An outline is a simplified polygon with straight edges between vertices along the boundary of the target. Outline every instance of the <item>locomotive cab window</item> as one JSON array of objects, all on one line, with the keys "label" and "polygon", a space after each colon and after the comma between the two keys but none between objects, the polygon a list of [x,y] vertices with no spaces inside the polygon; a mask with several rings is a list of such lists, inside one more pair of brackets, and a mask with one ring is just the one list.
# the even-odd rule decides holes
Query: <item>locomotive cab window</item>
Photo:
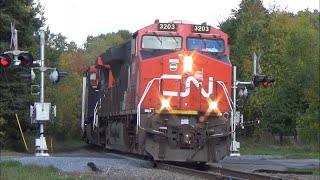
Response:
[{"label": "locomotive cab window", "polygon": [[170,50],[174,50],[181,49],[182,39],[181,37],[177,36],[160,36],[156,35],[152,36],[147,35],[142,37],[142,48],[145,49],[151,49]]},{"label": "locomotive cab window", "polygon": [[91,82],[95,82],[97,79],[97,74],[95,72],[91,72],[90,75],[90,79],[89,77],[90,81]]},{"label": "locomotive cab window", "polygon": [[216,39],[202,38],[194,37],[191,37],[187,38],[187,49],[193,51],[193,50],[205,52],[210,52],[223,53],[225,50],[225,44],[223,39]]},{"label": "locomotive cab window", "polygon": [[141,48],[142,46],[141,55],[142,59],[146,59],[163,55],[168,54],[181,49],[182,47],[182,37],[178,36],[169,36],[151,35],[146,35],[142,37],[142,41]]},{"label": "locomotive cab window", "polygon": [[225,63],[229,64],[231,63],[229,59],[228,55],[223,54],[225,51],[225,43],[223,39],[213,38],[206,38],[192,37],[188,37],[187,40],[187,50],[192,51],[196,51],[207,56],[214,58]]}]

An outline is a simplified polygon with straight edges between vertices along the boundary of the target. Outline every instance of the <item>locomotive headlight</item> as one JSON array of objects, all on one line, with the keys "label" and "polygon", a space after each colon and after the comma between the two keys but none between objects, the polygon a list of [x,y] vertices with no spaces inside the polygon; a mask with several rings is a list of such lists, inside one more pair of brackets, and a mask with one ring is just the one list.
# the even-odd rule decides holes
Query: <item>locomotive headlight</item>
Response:
[{"label": "locomotive headlight", "polygon": [[161,102],[161,108],[166,108],[170,107],[170,102],[169,101],[171,100],[167,99],[162,99]]},{"label": "locomotive headlight", "polygon": [[218,103],[215,101],[211,102],[209,104],[209,109],[218,109]]},{"label": "locomotive headlight", "polygon": [[192,70],[193,61],[192,56],[185,56],[184,59],[184,72],[191,72]]}]

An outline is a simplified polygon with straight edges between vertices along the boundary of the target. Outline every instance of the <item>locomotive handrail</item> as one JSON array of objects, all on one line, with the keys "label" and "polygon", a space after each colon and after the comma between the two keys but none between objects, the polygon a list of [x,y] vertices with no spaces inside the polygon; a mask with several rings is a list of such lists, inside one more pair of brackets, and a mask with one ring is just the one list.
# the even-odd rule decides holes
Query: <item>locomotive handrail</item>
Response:
[{"label": "locomotive handrail", "polygon": [[227,90],[225,85],[224,82],[220,81],[215,81],[221,86],[222,86],[224,93],[227,99],[228,103],[230,107],[230,110],[233,111],[233,106],[232,108],[233,102],[230,96],[229,95],[228,90]]},{"label": "locomotive handrail", "polygon": [[86,131],[84,129],[85,124],[84,126],[85,122],[85,115],[88,115],[84,113],[87,111],[85,111],[86,97],[86,84],[87,78],[85,77],[83,77],[82,82],[82,105],[81,109],[82,107],[81,118],[81,126],[82,132]]},{"label": "locomotive handrail", "polygon": [[143,101],[151,86],[155,80],[160,80],[162,79],[164,75],[159,78],[154,78],[148,82],[148,83],[142,96],[138,104],[137,109],[137,123],[136,134],[138,134],[139,130],[139,128],[145,130],[145,129],[140,126],[140,107]]},{"label": "locomotive handrail", "polygon": [[[93,128],[92,126],[93,131],[96,131],[94,127],[98,125],[95,124],[98,124],[98,120],[96,120],[97,116],[96,114],[98,110],[98,102],[101,106],[101,97],[97,102],[94,109],[93,125]],[[101,107],[100,105],[99,109]]]}]

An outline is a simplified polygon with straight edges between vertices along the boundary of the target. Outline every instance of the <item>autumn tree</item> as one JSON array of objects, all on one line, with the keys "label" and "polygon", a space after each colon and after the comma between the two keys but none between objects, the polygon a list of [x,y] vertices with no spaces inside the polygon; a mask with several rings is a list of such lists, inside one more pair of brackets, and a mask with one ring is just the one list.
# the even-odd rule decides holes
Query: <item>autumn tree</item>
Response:
[{"label": "autumn tree", "polygon": [[[48,97],[53,103],[57,105],[57,111],[58,115],[56,123],[48,129],[53,136],[61,140],[71,138],[81,138],[79,129],[80,129],[81,102],[82,88],[82,77],[85,71],[90,65],[94,65],[97,57],[111,47],[129,40],[131,34],[126,30],[120,30],[116,33],[101,34],[97,36],[88,36],[87,41],[84,45],[84,49],[79,49],[75,50],[75,44],[71,43],[67,45],[63,43],[54,43],[55,47],[63,47],[66,52],[61,53],[56,63],[58,69],[65,71],[69,73],[67,78],[62,80],[58,83],[48,87]],[[58,36],[61,41],[62,42],[66,40]]]},{"label": "autumn tree", "polygon": [[48,129],[52,136],[56,137],[59,140],[64,140],[73,138],[77,139],[81,139],[80,126],[81,105],[82,77],[83,73],[85,70],[86,66],[83,61],[80,52],[70,51],[61,54],[58,60],[58,64],[57,68],[64,71],[68,72],[68,76],[57,83],[51,84],[47,94],[50,101],[57,106],[57,116],[55,124],[49,127]]}]

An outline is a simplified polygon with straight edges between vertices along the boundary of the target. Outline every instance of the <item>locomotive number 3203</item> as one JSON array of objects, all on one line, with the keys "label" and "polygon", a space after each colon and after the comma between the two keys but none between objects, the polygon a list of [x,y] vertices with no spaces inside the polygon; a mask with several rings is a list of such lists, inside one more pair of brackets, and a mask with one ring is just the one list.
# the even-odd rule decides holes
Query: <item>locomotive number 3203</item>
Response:
[{"label": "locomotive number 3203", "polygon": [[194,25],[193,27],[193,31],[196,32],[209,32],[210,30],[210,26],[204,25]]},{"label": "locomotive number 3203", "polygon": [[159,23],[158,28],[159,30],[164,31],[176,30],[176,24],[172,23]]}]

